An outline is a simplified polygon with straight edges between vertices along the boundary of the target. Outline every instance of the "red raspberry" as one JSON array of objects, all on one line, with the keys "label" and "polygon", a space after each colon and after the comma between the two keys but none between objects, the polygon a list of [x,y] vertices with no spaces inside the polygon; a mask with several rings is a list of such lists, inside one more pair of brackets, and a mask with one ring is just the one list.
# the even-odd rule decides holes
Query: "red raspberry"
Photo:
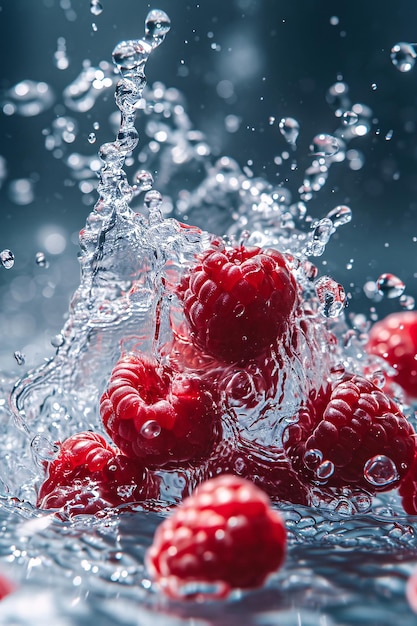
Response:
[{"label": "red raspberry", "polygon": [[215,242],[211,248],[199,256],[198,263],[184,277],[178,289],[178,294],[183,303],[185,317],[190,329],[192,339],[201,350],[223,361],[231,363],[243,363],[261,353],[266,349],[285,332],[296,301],[296,283],[286,263],[285,256],[273,249],[263,251],[259,248],[239,246],[231,248],[221,248],[219,242]]},{"label": "red raspberry", "polygon": [[374,324],[370,331],[367,346],[368,352],[379,356],[386,360],[397,372],[391,379],[403,388],[410,398],[417,398],[417,311],[412,311],[394,313]]},{"label": "red raspberry", "polygon": [[361,376],[354,375],[346,377],[334,386],[331,392],[323,392],[301,409],[298,422],[289,426],[284,434],[284,445],[295,469],[301,472],[313,482],[335,487],[348,486],[358,486],[369,491],[381,491],[393,489],[405,475],[413,460],[415,434],[411,425],[403,415],[397,405],[376,386]]},{"label": "red raspberry", "polygon": [[413,462],[407,474],[399,486],[399,492],[405,512],[411,515],[417,515],[417,448],[416,448]]},{"label": "red raspberry", "polygon": [[3,575],[0,575],[0,600],[2,600],[7,596],[15,591],[17,587],[15,584]]},{"label": "red raspberry", "polygon": [[109,445],[101,435],[89,431],[75,434],[60,444],[58,456],[49,466],[47,477],[39,490],[37,506],[43,509],[67,508],[71,514],[93,514],[107,507],[114,507],[130,502],[143,500],[146,496],[145,489],[145,472],[140,464],[131,460]]},{"label": "red raspberry", "polygon": [[127,456],[141,460],[149,467],[176,467],[189,462],[196,462],[209,455],[220,433],[220,424],[219,413],[207,386],[195,375],[175,372],[167,366],[159,365],[156,361],[142,355],[127,355],[122,357],[113,369],[107,389],[100,400],[100,412],[105,429],[116,444]]},{"label": "red raspberry", "polygon": [[286,530],[280,515],[271,508],[267,496],[250,482],[235,476],[224,475],[205,482],[175,510],[172,516],[164,521],[157,529],[153,543],[146,556],[146,564],[151,576],[162,590],[169,596],[176,599],[183,598],[202,599],[206,597],[225,598],[235,588],[247,589],[261,586],[269,575],[281,565],[284,559],[286,544]]}]

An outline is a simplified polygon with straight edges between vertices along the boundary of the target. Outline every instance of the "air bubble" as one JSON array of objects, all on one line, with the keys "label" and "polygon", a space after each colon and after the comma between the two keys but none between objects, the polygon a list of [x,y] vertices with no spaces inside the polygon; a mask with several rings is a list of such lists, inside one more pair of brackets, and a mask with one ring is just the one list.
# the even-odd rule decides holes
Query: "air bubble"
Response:
[{"label": "air bubble", "polygon": [[376,487],[385,487],[392,484],[398,480],[399,476],[396,465],[392,459],[384,455],[376,455],[367,461],[364,466],[364,477],[370,484]]},{"label": "air bubble", "polygon": [[155,438],[159,436],[161,432],[161,427],[156,420],[147,420],[142,426],[140,430],[140,434],[146,439],[150,440]]},{"label": "air bubble", "polygon": [[315,136],[310,147],[311,155],[322,157],[330,157],[336,155],[340,148],[339,142],[337,138],[331,135],[322,133]]},{"label": "air bubble", "polygon": [[12,251],[8,249],[4,249],[4,250],[0,252],[0,262],[2,266],[6,269],[11,269],[14,265],[15,258],[13,253]]},{"label": "air bubble", "polygon": [[401,279],[394,275],[389,273],[383,273],[377,280],[376,284],[378,292],[384,296],[390,299],[396,298],[402,295],[405,289],[405,285]]},{"label": "air bubble", "polygon": [[346,295],[342,285],[339,284],[329,277],[325,276],[315,282],[315,288],[317,296],[322,306],[322,313],[325,317],[332,318],[340,316],[344,309],[346,302]]},{"label": "air bubble", "polygon": [[394,66],[401,72],[407,72],[411,70],[415,64],[416,55],[415,44],[411,44],[406,42],[399,42],[392,47],[391,52],[391,59]]},{"label": "air bubble", "polygon": [[377,370],[372,373],[370,378],[372,383],[376,386],[382,390],[386,382],[386,378],[384,372],[381,370]]},{"label": "air bubble", "polygon": [[300,126],[297,120],[291,117],[287,117],[281,119],[279,123],[279,128],[281,133],[289,145],[294,146],[295,148],[299,134]]},{"label": "air bubble", "polygon": [[56,348],[58,348],[64,345],[65,340],[64,336],[60,333],[51,338],[51,345]]},{"label": "air bubble", "polygon": [[321,451],[317,449],[309,449],[304,452],[303,460],[306,467],[311,470],[315,470],[319,466],[323,459],[323,455]]},{"label": "air bubble", "polygon": [[316,477],[321,481],[326,481],[333,475],[335,467],[334,466],[333,462],[329,460],[327,460],[320,463],[315,472],[316,473]]},{"label": "air bubble", "polygon": [[24,364],[25,364],[25,356],[22,352],[18,351],[15,351],[14,353],[14,357],[18,365],[20,366]]}]

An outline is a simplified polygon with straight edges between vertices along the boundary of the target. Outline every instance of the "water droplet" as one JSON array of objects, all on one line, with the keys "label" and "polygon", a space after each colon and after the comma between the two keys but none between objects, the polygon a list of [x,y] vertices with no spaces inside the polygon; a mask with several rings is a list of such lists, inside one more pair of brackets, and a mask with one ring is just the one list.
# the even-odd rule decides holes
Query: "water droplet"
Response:
[{"label": "water droplet", "polygon": [[287,142],[289,144],[295,147],[299,134],[300,126],[297,120],[291,117],[287,117],[281,119],[279,123],[279,128],[281,133]]},{"label": "water droplet", "polygon": [[163,10],[155,9],[149,12],[145,21],[145,34],[147,41],[151,42],[152,48],[161,44],[171,27],[171,22],[169,17]]},{"label": "water droplet", "polygon": [[378,87],[376,83],[372,83],[371,85],[371,89],[374,91],[376,91]]},{"label": "water droplet", "polygon": [[383,273],[377,280],[376,284],[378,292],[389,299],[396,298],[402,295],[405,289],[405,285],[401,279],[394,275],[389,273]]},{"label": "water droplet", "polygon": [[339,150],[340,146],[339,142],[337,138],[328,134],[322,133],[314,136],[310,149],[312,155],[322,157],[330,157],[335,155]]},{"label": "water droplet", "polygon": [[416,52],[414,44],[403,42],[399,42],[392,47],[391,52],[391,59],[394,66],[401,72],[408,72],[414,67],[415,63],[416,56]]},{"label": "water droplet", "polygon": [[332,220],[327,218],[323,218],[315,225],[311,240],[306,244],[305,252],[308,256],[312,255],[317,257],[322,255],[325,251],[325,247],[334,231],[334,228]]},{"label": "water droplet", "polygon": [[90,13],[96,16],[100,15],[103,11],[103,7],[99,0],[91,0],[90,5]]},{"label": "water droplet", "polygon": [[8,249],[4,249],[4,250],[0,252],[0,262],[2,266],[6,269],[10,269],[13,267],[15,258],[13,253]]},{"label": "water droplet", "polygon": [[3,114],[8,115],[16,114],[26,117],[36,116],[51,107],[55,99],[52,88],[46,82],[38,82],[30,80],[24,80],[7,90],[2,99]]},{"label": "water droplet", "polygon": [[88,136],[88,141],[90,144],[94,144],[96,141],[96,136],[94,132],[90,132]]},{"label": "water droplet", "polygon": [[31,442],[31,450],[35,457],[36,458],[41,461],[53,461],[56,457],[59,451],[59,446],[51,441],[43,435],[38,434],[34,436]]},{"label": "water droplet", "polygon": [[146,193],[144,199],[144,203],[147,209],[151,211],[159,210],[161,206],[162,202],[162,196],[159,191],[155,190],[151,190]]},{"label": "water droplet", "polygon": [[391,140],[393,136],[393,131],[394,133],[393,129],[391,129],[386,133],[385,138],[386,141],[390,141]]},{"label": "water droplet", "polygon": [[8,188],[8,194],[11,201],[20,206],[25,206],[33,202],[34,198],[34,187],[33,182],[29,179],[18,179],[10,181]]},{"label": "water droplet", "polygon": [[324,481],[328,480],[333,474],[334,472],[334,465],[332,461],[328,460],[321,462],[320,464],[317,468],[315,472],[318,479]]},{"label": "water droplet", "polygon": [[152,189],[154,181],[152,174],[146,170],[139,170],[135,175],[135,181],[140,191],[148,191]]},{"label": "water droplet", "polygon": [[350,101],[348,95],[349,89],[347,84],[343,82],[336,82],[329,88],[326,95],[326,99],[329,104],[335,111],[335,115],[342,115],[344,111],[348,110],[350,105]]},{"label": "water droplet", "polygon": [[65,340],[63,335],[60,333],[51,338],[51,345],[56,348],[58,348],[64,345]]},{"label": "water droplet", "polygon": [[377,455],[367,460],[364,466],[364,477],[370,484],[376,487],[384,487],[393,483],[399,479],[399,475],[395,464],[392,459],[384,455]]},{"label": "water droplet", "polygon": [[120,129],[117,135],[117,143],[119,147],[124,153],[131,152],[135,149],[139,141],[139,136],[137,131],[133,126],[126,128],[120,128]]},{"label": "water droplet", "polygon": [[159,436],[161,432],[161,427],[156,420],[149,420],[143,423],[141,428],[140,433],[144,438],[149,439],[153,439]]},{"label": "water droplet", "polygon": [[402,308],[406,310],[413,310],[415,307],[415,301],[414,297],[405,294],[401,296],[400,297],[399,301]]},{"label": "water droplet", "polygon": [[351,111],[345,111],[342,116],[342,121],[344,125],[349,126],[355,125],[358,121],[359,117],[358,116],[355,112]]},{"label": "water droplet", "polygon": [[319,466],[323,459],[323,455],[321,451],[317,449],[307,449],[304,454],[303,459],[305,465],[308,469],[313,470]]},{"label": "water droplet", "polygon": [[14,353],[14,357],[16,361],[19,366],[24,364],[25,362],[25,355],[21,352],[19,351],[15,351]]},{"label": "water droplet", "polygon": [[148,59],[151,49],[143,40],[128,40],[119,42],[114,49],[112,54],[113,60],[119,70],[123,71],[136,69],[144,64]]},{"label": "water droplet", "polygon": [[85,61],[83,69],[76,79],[65,88],[63,92],[64,103],[69,109],[79,112],[85,112],[91,109],[99,96],[103,96],[105,92],[114,86],[115,80],[114,66],[106,61],[101,61],[98,67],[92,66]]},{"label": "water droplet", "polygon": [[46,268],[50,265],[49,264],[43,252],[37,252],[35,256],[35,261],[38,266],[42,268]]},{"label": "water droplet", "polygon": [[322,312],[325,317],[332,318],[337,317],[342,314],[346,303],[346,295],[342,286],[329,277],[325,276],[317,280],[315,284],[315,288],[317,296],[322,306]]},{"label": "water droplet", "polygon": [[385,386],[386,378],[384,372],[381,370],[377,370],[373,372],[372,373],[370,377],[371,382],[379,388],[381,389]]},{"label": "water droplet", "polygon": [[326,217],[332,221],[334,229],[342,225],[346,224],[350,222],[352,218],[352,212],[349,206],[343,205],[339,205],[333,209],[328,213]]}]

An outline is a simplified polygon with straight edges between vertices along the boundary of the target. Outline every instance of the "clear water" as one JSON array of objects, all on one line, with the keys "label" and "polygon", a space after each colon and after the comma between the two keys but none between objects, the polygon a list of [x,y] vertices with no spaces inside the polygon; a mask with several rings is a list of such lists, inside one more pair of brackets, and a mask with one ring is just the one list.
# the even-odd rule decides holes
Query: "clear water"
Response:
[{"label": "clear water", "polygon": [[[316,490],[313,507],[281,506],[290,536],[286,566],[259,591],[234,595],[227,603],[187,604],[170,602],[156,594],[143,567],[143,556],[168,503],[178,500],[186,480],[191,486],[203,474],[164,472],[160,502],[145,503],[134,512],[105,511],[102,515],[61,520],[34,507],[43,462],[55,457],[54,442],[82,429],[102,430],[96,407],[122,345],[160,354],[170,335],[169,318],[170,300],[162,298],[160,333],[155,337],[153,320],[164,293],[167,264],[180,273],[216,232],[227,240],[277,247],[291,255],[308,304],[308,340],[301,354],[280,355],[293,374],[291,381],[281,380],[280,421],[275,429],[277,407],[265,397],[261,414],[235,406],[241,425],[240,439],[248,446],[280,445],[283,429],[307,390],[318,386],[324,372],[336,381],[346,371],[363,372],[366,364],[374,370],[374,379],[384,384],[380,363],[366,361],[362,341],[370,322],[358,316],[345,317],[346,294],[341,286],[314,266],[334,234],[352,219],[350,207],[339,205],[318,220],[309,216],[308,201],[326,184],[330,167],[345,158],[350,141],[368,134],[372,123],[372,110],[349,101],[347,85],[339,81],[328,90],[327,99],[335,109],[341,126],[331,135],[318,131],[309,148],[310,159],[295,200],[284,186],[257,177],[228,157],[213,158],[207,138],[190,124],[180,92],[157,83],[145,89],[145,62],[170,29],[165,13],[154,10],[147,17],[144,39],[119,42],[112,53],[118,72],[108,63],[94,68],[88,65],[63,94],[67,107],[78,112],[91,110],[100,89],[116,89],[116,102],[121,114],[116,125],[116,141],[101,145],[98,158],[76,158],[66,152],[77,126],[70,117],[59,117],[45,135],[46,148],[56,152],[87,189],[99,169],[98,199],[80,235],[81,282],[73,297],[66,324],[54,340],[55,355],[18,381],[5,373],[0,381],[1,460],[0,465],[0,551],[6,572],[17,580],[21,588],[0,605],[0,623],[7,625],[66,624],[159,624],[218,624],[371,625],[412,624],[416,621],[404,598],[404,584],[417,559],[416,521],[403,515],[396,492],[371,499],[368,494],[347,492],[342,497]],[[10,91],[4,106],[21,107],[20,115],[34,116],[33,97],[38,108],[50,106],[49,97],[39,96],[39,88],[30,84],[31,99],[25,98],[24,87]],[[385,273],[369,291],[371,297],[407,297],[401,279]],[[295,118],[282,118],[278,126],[292,153],[302,130]],[[124,169],[136,149],[139,167],[130,183]],[[138,113],[145,125],[145,138],[141,141],[134,125]],[[12,270],[12,251],[2,251],[2,264]],[[104,7],[91,1],[91,14],[99,16]],[[398,393],[406,413],[413,419],[413,411]],[[339,339],[329,352],[330,332]],[[15,351],[16,363],[24,365],[24,355]],[[48,261],[40,255],[36,262],[42,266]],[[184,192],[182,181],[186,175],[189,185]],[[292,156],[284,151],[280,158],[286,160]],[[203,233],[191,225],[205,225]],[[150,172],[159,171],[155,183]],[[87,140],[95,143],[93,130]]]}]

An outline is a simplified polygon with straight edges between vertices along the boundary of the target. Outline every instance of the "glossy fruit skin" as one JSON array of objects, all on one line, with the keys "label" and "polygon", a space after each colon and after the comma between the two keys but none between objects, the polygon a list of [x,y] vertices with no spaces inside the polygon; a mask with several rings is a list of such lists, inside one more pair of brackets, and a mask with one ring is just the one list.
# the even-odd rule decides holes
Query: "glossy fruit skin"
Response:
[{"label": "glossy fruit skin", "polygon": [[183,304],[185,320],[189,327],[192,340],[202,351],[226,363],[244,363],[260,354],[267,349],[285,333],[297,300],[297,289],[294,277],[289,269],[284,255],[273,249],[265,250],[255,247],[236,246],[232,248],[222,247],[219,242],[213,242],[212,247],[199,256],[197,264],[188,271],[183,278],[177,291],[179,297]]},{"label": "glossy fruit skin", "polygon": [[401,497],[403,507],[405,512],[410,515],[417,515],[417,441],[416,443],[416,448],[414,458],[410,468],[404,479],[402,481],[399,487],[399,493]]},{"label": "glossy fruit skin", "polygon": [[[415,434],[412,427],[393,400],[386,395],[375,385],[360,375],[346,375],[343,380],[324,390],[315,398],[311,398],[299,413],[298,422],[290,425],[284,435],[284,446],[295,470],[311,482],[339,488],[344,486],[359,487],[371,492],[386,491],[395,488],[405,476],[413,460],[415,445]],[[390,467],[388,461],[393,461],[396,478],[389,480],[365,470],[373,465]]]},{"label": "glossy fruit skin", "polygon": [[236,476],[224,475],[205,482],[175,510],[172,516],[164,521],[156,530],[153,543],[146,556],[146,566],[151,576],[161,590],[172,599],[187,599],[224,598],[234,589],[248,589],[261,586],[269,575],[282,565],[286,549],[286,530],[280,514],[272,509],[266,495],[250,482]]},{"label": "glossy fruit skin", "polygon": [[46,478],[38,491],[37,506],[42,509],[65,509],[70,515],[85,514],[94,514],[107,507],[115,507],[129,503],[143,500],[148,497],[145,480],[146,476],[142,465],[129,459],[118,450],[108,444],[100,434],[87,431],[73,435],[60,444],[57,457],[49,465]]},{"label": "glossy fruit skin", "polygon": [[367,351],[383,358],[396,371],[391,380],[401,386],[409,398],[417,399],[417,311],[404,311],[391,314],[374,324],[370,330],[367,345]]},{"label": "glossy fruit skin", "polygon": [[221,432],[219,412],[209,388],[196,375],[177,372],[166,366],[161,366],[153,359],[142,354],[122,356],[113,369],[107,388],[100,401],[100,411],[104,427],[111,438],[127,457],[140,460],[148,467],[157,468],[174,468],[197,462],[209,455]]}]

